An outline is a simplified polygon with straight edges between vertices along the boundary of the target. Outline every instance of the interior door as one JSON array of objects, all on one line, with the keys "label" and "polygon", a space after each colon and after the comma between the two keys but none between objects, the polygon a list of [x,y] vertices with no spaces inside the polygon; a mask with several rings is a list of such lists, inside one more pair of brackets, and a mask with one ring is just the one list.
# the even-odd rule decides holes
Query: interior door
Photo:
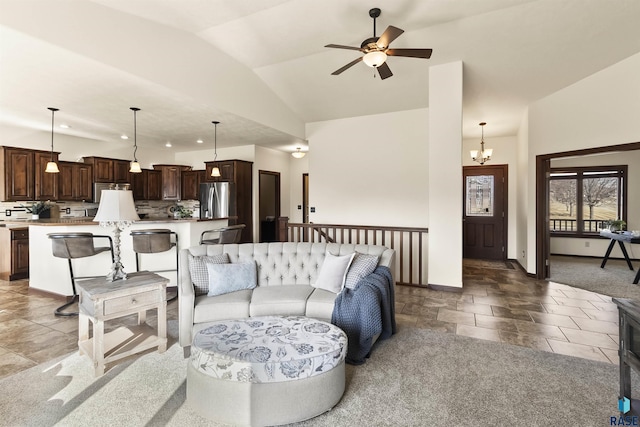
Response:
[{"label": "interior door", "polygon": [[488,166],[463,167],[464,184],[463,207],[463,254],[464,258],[499,260],[506,260],[507,222],[507,165],[496,165]]}]

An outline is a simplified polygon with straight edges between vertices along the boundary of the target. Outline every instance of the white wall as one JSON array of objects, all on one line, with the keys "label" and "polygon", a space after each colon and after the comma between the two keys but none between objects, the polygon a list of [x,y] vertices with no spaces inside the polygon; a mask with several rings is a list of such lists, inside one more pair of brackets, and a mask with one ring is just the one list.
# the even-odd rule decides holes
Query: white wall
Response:
[{"label": "white wall", "polygon": [[[486,166],[508,164],[508,177],[507,234],[507,257],[512,260],[517,258],[517,194],[518,184],[517,155],[518,141],[516,137],[505,137],[485,138],[485,148],[493,148],[493,154],[491,159]],[[480,139],[463,139],[462,158],[463,166],[478,166],[478,164],[472,160],[469,154],[470,150],[480,150]]]},{"label": "white wall", "polygon": [[428,170],[429,244],[428,259],[428,281],[430,285],[462,287],[462,190],[462,106],[463,84],[463,64],[459,61],[429,68],[429,124],[428,143],[429,149],[427,166]]},{"label": "white wall", "polygon": [[536,196],[535,163],[537,155],[573,150],[622,144],[640,141],[640,53],[639,53],[534,103],[529,106],[528,131],[528,161],[529,165],[527,191],[527,235],[529,251],[526,269],[531,273],[536,273],[535,252],[536,220]]},{"label": "white wall", "polygon": [[[309,159],[312,153],[307,153],[307,155],[301,159],[297,159],[290,156],[290,210],[288,215],[290,219],[290,222],[299,223],[303,223],[303,211],[298,209],[298,206],[303,206],[303,174],[308,173],[309,167]],[[309,179],[312,179],[310,175]]]},{"label": "white wall", "polygon": [[[174,160],[176,164],[191,166],[195,170],[201,170],[205,169],[205,162],[214,161],[214,150],[211,149],[197,151],[179,152],[175,153]],[[217,149],[217,160],[236,160],[255,161],[255,145],[244,145],[242,146],[230,147]]]},{"label": "white wall", "polygon": [[[315,207],[317,212],[310,214],[310,221],[317,223],[367,225],[428,227],[427,175],[427,165],[428,109],[418,109],[399,112],[311,123],[307,124],[307,137],[309,144],[310,206]],[[300,174],[294,180],[302,179]]]},{"label": "white wall", "polygon": [[[528,156],[528,109],[523,115],[517,137],[517,172],[518,176],[517,185],[517,212],[516,235],[516,261],[527,271],[529,249],[528,245],[527,226],[528,211],[527,207],[528,193],[528,181],[527,179],[529,171]],[[531,251],[534,255],[534,260],[533,265],[535,265],[535,240],[533,241],[534,249]]]}]

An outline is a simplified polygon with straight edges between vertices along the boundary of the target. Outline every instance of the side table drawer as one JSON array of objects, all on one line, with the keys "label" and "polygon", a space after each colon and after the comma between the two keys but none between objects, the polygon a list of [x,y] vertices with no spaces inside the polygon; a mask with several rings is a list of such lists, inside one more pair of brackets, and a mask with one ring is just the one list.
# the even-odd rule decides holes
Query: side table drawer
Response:
[{"label": "side table drawer", "polygon": [[153,290],[151,291],[143,292],[135,294],[129,296],[125,296],[107,300],[104,301],[104,315],[107,316],[124,311],[135,309],[137,307],[142,307],[149,304],[161,302],[161,290]]}]

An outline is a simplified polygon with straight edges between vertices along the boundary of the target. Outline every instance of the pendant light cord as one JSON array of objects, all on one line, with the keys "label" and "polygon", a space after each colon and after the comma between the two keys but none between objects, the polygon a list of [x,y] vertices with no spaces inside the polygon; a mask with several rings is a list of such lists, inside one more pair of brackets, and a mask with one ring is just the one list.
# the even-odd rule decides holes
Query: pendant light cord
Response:
[{"label": "pendant light cord", "polygon": [[214,125],[214,163],[217,159],[217,124],[219,124],[219,121],[212,121],[212,122]]},{"label": "pendant light cord", "polygon": [[52,113],[52,117],[51,136],[51,162],[53,162],[54,139],[54,119],[55,111],[59,111],[58,110],[57,108],[50,107],[48,108]]},{"label": "pendant light cord", "polygon": [[134,162],[137,162],[137,115],[136,113],[141,109],[134,107],[130,107],[130,108],[134,113]]}]

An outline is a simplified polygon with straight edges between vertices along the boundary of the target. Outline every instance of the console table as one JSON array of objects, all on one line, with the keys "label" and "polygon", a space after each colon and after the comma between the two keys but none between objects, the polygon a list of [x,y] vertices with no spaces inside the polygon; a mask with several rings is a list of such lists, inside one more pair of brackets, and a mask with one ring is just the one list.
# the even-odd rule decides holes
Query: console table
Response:
[{"label": "console table", "polygon": [[[604,268],[614,246],[616,242],[618,242],[625,259],[630,270],[634,270],[632,265],[627,251],[624,245],[624,241],[631,244],[640,244],[640,237],[634,237],[629,234],[622,234],[603,230],[600,232],[600,236],[605,237],[611,239],[605,255],[603,259],[601,264],[601,268]],[[633,283],[638,284],[640,280],[640,268],[634,279]]]},{"label": "console table", "polygon": [[[167,326],[166,313],[166,285],[170,280],[154,273],[144,271],[128,274],[128,279],[108,282],[105,277],[83,281],[77,284],[79,299],[79,353],[88,355],[93,361],[96,377],[104,374],[106,364],[157,346],[160,353],[166,351],[167,343],[166,330]],[[138,325],[131,327],[120,327],[105,334],[105,321],[123,317],[133,314],[138,314]],[[156,308],[158,320],[157,330],[146,324],[146,311]],[[89,335],[89,321],[93,324],[92,338]]]}]

